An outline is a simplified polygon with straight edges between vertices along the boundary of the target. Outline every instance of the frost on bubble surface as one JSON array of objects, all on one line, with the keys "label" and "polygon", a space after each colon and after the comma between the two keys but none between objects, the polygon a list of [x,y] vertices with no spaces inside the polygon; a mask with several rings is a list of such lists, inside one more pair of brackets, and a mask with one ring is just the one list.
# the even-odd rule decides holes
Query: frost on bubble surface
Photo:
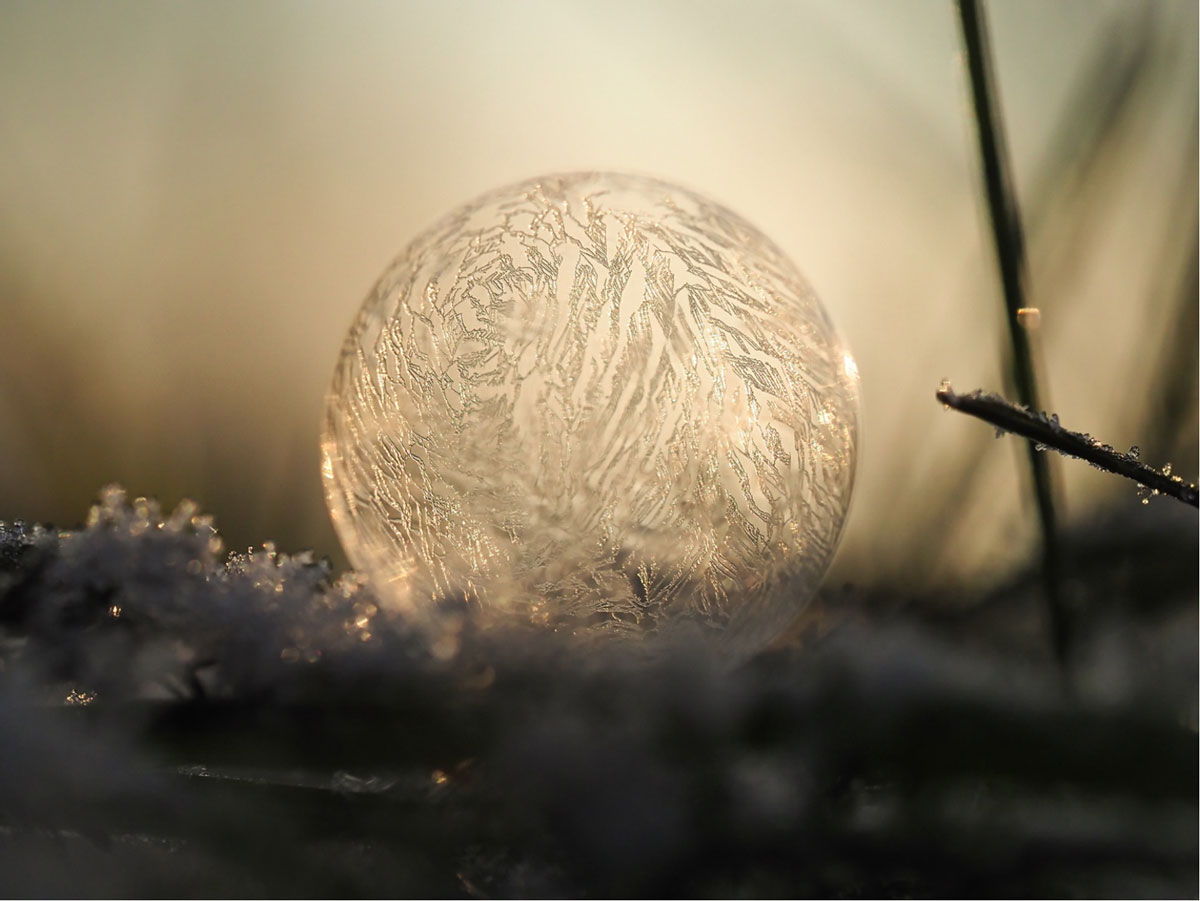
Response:
[{"label": "frost on bubble surface", "polygon": [[731,211],[688,191],[644,177],[582,173],[535,179],[487,195],[447,216],[413,242],[385,272],[350,328],[328,397],[322,444],[326,493],[337,531],[353,564],[369,575],[384,603],[427,620],[449,605],[481,618],[508,617],[589,636],[610,633],[663,636],[705,634],[726,648],[753,650],[779,633],[815,590],[840,537],[853,482],[858,409],[857,370],[824,309],[799,271],[769,239]]}]

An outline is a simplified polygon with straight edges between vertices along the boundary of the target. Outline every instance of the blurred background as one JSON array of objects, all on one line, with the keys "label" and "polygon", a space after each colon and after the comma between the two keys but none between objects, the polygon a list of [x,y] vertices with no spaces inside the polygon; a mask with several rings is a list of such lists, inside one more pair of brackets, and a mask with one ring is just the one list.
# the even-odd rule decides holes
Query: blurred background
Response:
[{"label": "blurred background", "polygon": [[[804,270],[851,344],[863,377],[864,427],[856,498],[833,580],[943,585],[993,579],[1030,558],[1036,536],[1020,444],[939,406],[932,395],[943,377],[959,389],[1005,390],[1001,302],[982,198],[955,12],[949,0],[506,2],[17,2],[0,2],[0,518],[76,524],[102,484],[121,482],[134,494],[197,499],[235,549],[273,538],[285,550],[310,547],[344,566],[322,499],[316,443],[324,393],[350,319],[387,262],[436,217],[485,190],[548,171],[599,168],[644,172],[691,187],[732,207],[774,238]],[[1042,311],[1037,341],[1047,403],[1065,423],[1194,480],[1197,466],[1197,7],[1194,0],[1007,0],[988,4],[997,76],[1030,249],[1032,300]],[[1067,460],[1060,467],[1068,527],[1115,509],[1195,525],[1194,513],[1165,499],[1142,509],[1133,485]]]}]

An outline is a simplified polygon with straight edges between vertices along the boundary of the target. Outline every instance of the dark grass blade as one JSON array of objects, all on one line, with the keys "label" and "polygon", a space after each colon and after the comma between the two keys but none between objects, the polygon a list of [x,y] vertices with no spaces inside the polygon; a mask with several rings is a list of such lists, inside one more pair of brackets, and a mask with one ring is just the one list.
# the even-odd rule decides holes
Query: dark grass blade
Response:
[{"label": "dark grass blade", "polygon": [[[1172,232],[1188,236],[1183,245],[1187,250],[1181,273],[1171,263],[1172,247],[1164,248],[1158,270],[1162,275],[1154,290],[1164,296],[1175,295],[1171,305],[1163,304],[1161,313],[1171,324],[1162,337],[1156,352],[1146,354],[1146,360],[1157,363],[1157,376],[1151,384],[1151,394],[1133,400],[1144,416],[1139,436],[1144,435],[1147,449],[1159,459],[1165,459],[1181,451],[1194,459],[1197,398],[1198,347],[1196,338],[1200,325],[1200,306],[1196,303],[1200,289],[1200,218],[1197,211],[1197,130],[1200,124],[1193,108],[1190,147],[1176,181],[1179,187],[1178,201],[1171,217]],[[1179,444],[1189,431],[1192,438],[1180,449]]]},{"label": "dark grass blade", "polygon": [[[1049,218],[1064,209],[1070,211],[1071,242],[1047,276],[1053,281],[1062,280],[1071,264],[1069,256],[1084,244],[1084,235],[1104,217],[1096,212],[1106,204],[1111,186],[1101,171],[1119,149],[1122,134],[1150,94],[1156,60],[1152,46],[1153,11],[1147,7],[1115,18],[1106,28],[1075,81],[1062,115],[1053,122],[1051,133],[1031,175],[1031,190],[1022,214],[1031,246],[1036,246]],[[963,498],[973,492],[987,456],[983,452],[988,437],[981,429],[975,438],[939,462],[936,490],[925,484],[913,487],[931,499],[912,515],[916,534],[943,534],[962,528]],[[1043,282],[1041,288],[1055,297],[1056,319],[1062,314],[1063,303],[1079,299],[1077,294]],[[935,572],[940,548],[933,547],[917,550],[925,559],[915,565],[923,572]],[[905,485],[907,462],[897,457],[892,482]],[[1143,445],[1162,459],[1170,457],[1157,452],[1164,442],[1155,443],[1152,433]],[[1192,372],[1196,366],[1186,363],[1163,372]],[[1161,289],[1165,292],[1176,291],[1174,280]],[[1195,291],[1187,302],[1195,310]],[[1179,332],[1194,337],[1196,328]],[[1196,191],[1179,193],[1192,198]]]},{"label": "dark grass blade", "polygon": [[956,393],[945,383],[937,392],[937,399],[949,407],[984,420],[997,428],[1030,439],[1032,452],[1048,448],[1085,461],[1101,469],[1130,479],[1158,494],[1170,496],[1195,507],[1199,505],[1197,486],[1167,472],[1160,471],[1140,462],[1130,453],[1120,453],[1085,434],[1072,431],[1058,425],[1056,417],[1033,413],[998,396],[977,391],[962,395]]},{"label": "dark grass blade", "polygon": [[[1011,353],[1011,374],[1020,403],[1031,409],[1041,409],[1031,347],[1027,335],[1018,318],[1018,311],[1025,306],[1025,250],[1018,206],[1007,164],[1007,149],[994,88],[986,26],[980,4],[974,0],[959,0],[958,7],[965,47],[985,189],[1002,284]],[[1043,573],[1052,644],[1057,658],[1065,663],[1069,643],[1068,626],[1059,591],[1059,558],[1053,481],[1048,461],[1030,445],[1028,456],[1043,542]]]}]

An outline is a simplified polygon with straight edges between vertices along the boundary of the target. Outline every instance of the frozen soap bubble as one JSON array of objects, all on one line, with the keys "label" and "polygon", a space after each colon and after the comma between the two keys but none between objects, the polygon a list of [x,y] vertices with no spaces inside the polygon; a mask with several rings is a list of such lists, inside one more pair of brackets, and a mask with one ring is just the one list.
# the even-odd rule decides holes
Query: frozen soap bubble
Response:
[{"label": "frozen soap bubble", "polygon": [[648,178],[602,173],[576,173],[534,179],[487,194],[444,218],[410,244],[385,272],[350,327],[328,396],[322,442],[324,483],[333,521],[351,563],[369,576],[385,603],[430,626],[446,620],[439,612],[454,607],[480,620],[542,624],[587,639],[610,635],[667,642],[700,638],[736,659],[756,651],[784,630],[816,590],[839,540],[854,480],[859,383],[855,364],[815,293],[778,247],[738,215],[688,190]]}]

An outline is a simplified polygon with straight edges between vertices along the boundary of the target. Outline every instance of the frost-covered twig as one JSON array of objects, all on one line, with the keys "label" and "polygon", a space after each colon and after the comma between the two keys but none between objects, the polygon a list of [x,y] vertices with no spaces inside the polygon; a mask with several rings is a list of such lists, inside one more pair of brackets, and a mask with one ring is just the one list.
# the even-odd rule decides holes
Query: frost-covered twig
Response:
[{"label": "frost-covered twig", "polygon": [[1198,487],[1171,473],[1169,465],[1161,471],[1138,461],[1136,447],[1123,454],[1086,434],[1068,430],[1059,425],[1057,414],[1034,413],[999,396],[978,391],[960,395],[954,392],[948,382],[943,382],[935,396],[946,406],[984,420],[1002,431],[1015,433],[1031,440],[1036,450],[1053,449],[1064,455],[1081,459],[1100,469],[1129,478],[1156,494],[1168,495],[1193,506],[1198,506]]}]

